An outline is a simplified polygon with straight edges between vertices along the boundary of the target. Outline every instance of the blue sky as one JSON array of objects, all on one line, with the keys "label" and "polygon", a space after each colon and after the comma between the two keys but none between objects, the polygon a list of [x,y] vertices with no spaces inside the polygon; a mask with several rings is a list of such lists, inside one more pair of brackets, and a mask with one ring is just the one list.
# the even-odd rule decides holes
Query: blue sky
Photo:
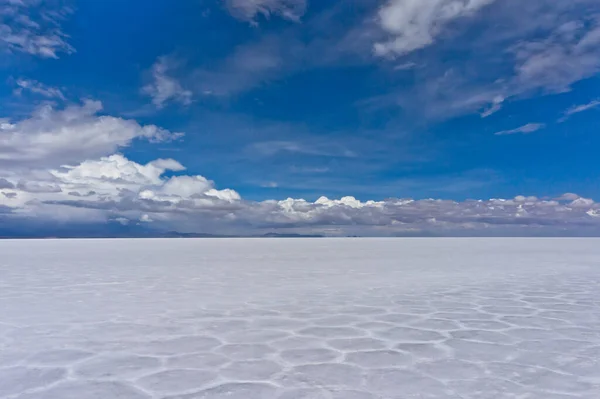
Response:
[{"label": "blue sky", "polygon": [[376,1],[244,0],[120,1],[0,0],[0,232],[61,231],[169,230],[225,234],[258,234],[271,231],[333,235],[597,235],[600,229],[600,171],[597,153],[600,142],[600,4],[594,0],[555,1],[551,0],[386,0]]}]

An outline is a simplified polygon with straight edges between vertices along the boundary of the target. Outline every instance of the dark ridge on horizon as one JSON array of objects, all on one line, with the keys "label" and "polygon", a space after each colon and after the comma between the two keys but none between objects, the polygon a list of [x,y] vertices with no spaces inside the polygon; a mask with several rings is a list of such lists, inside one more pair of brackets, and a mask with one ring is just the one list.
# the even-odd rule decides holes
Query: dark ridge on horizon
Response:
[{"label": "dark ridge on horizon", "polygon": [[164,233],[156,232],[138,232],[130,234],[126,232],[120,233],[73,233],[51,234],[10,234],[0,233],[0,240],[17,239],[92,239],[96,238],[100,239],[119,238],[176,238],[326,238],[322,235],[312,234],[276,233],[268,233],[261,235],[225,235],[202,233],[183,233],[173,231]]}]

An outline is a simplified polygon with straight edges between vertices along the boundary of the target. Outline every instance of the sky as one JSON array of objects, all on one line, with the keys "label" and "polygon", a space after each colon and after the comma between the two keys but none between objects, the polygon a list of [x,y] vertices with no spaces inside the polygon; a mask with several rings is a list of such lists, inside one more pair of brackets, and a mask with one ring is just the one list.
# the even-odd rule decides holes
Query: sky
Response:
[{"label": "sky", "polygon": [[600,165],[600,3],[596,0],[357,0],[160,0],[148,1],[0,0],[0,236],[75,235],[177,232],[231,235],[316,234],[331,236],[497,236],[579,236],[600,235]]}]

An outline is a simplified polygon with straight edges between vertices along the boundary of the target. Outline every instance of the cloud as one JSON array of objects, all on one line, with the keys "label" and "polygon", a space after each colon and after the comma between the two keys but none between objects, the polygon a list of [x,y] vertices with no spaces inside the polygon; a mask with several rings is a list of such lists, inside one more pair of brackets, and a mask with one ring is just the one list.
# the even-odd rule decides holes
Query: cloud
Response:
[{"label": "cloud", "polygon": [[22,0],[20,1],[9,1],[0,7],[0,48],[4,48],[11,52],[20,52],[44,58],[59,58],[59,53],[70,54],[76,50],[66,41],[68,37],[61,29],[61,23],[71,14],[72,10],[66,7],[58,8],[51,8],[52,3],[42,3],[32,0]]},{"label": "cloud", "polygon": [[[152,214],[152,220],[164,220],[179,214],[231,208],[232,204],[241,201],[239,194],[230,189],[220,190],[215,188],[214,183],[201,176],[189,175],[165,177],[166,171],[181,172],[186,169],[177,161],[170,159],[160,159],[144,164],[134,162],[118,154],[94,160],[88,160],[76,165],[66,165],[56,168],[22,171],[10,175],[3,179],[4,186],[16,195],[0,200],[0,205],[9,207],[23,216],[44,218],[54,220],[71,219],[74,213],[87,209],[96,221],[102,214],[106,220],[132,217],[137,220],[144,214]],[[53,208],[62,212],[52,212]]]},{"label": "cloud", "polygon": [[185,167],[173,159],[160,159],[144,164],[136,163],[118,154],[94,160],[88,160],[79,164],[51,169],[25,172],[4,178],[0,190],[0,208],[15,221],[22,219],[39,222],[56,221],[75,223],[108,223],[113,220],[121,224],[152,223],[157,229],[236,234],[256,234],[271,231],[311,232],[338,235],[356,234],[365,235],[403,235],[424,232],[442,235],[481,234],[499,234],[509,228],[512,234],[552,234],[577,233],[600,234],[600,203],[570,193],[552,200],[521,196],[506,200],[502,199],[456,201],[428,199],[391,198],[380,201],[362,201],[350,196],[334,199],[322,197],[313,202],[302,199],[251,201],[245,200],[233,189],[217,189],[213,182],[200,175],[165,175],[184,172]]},{"label": "cloud", "polygon": [[231,15],[238,19],[256,24],[256,20],[258,16],[262,16],[268,18],[272,15],[277,15],[283,18],[291,21],[298,22],[305,13],[307,8],[307,4],[306,0],[223,0]]},{"label": "cloud", "polygon": [[[547,33],[534,39],[528,39],[525,33],[520,37],[516,36],[517,43],[507,46],[506,52],[514,57],[513,74],[508,76],[497,76],[497,79],[481,92],[483,101],[487,95],[491,110],[497,110],[499,105],[508,99],[517,99],[539,94],[551,94],[569,91],[574,83],[591,77],[600,72],[600,8],[596,7],[598,14],[590,16],[582,13],[581,10],[563,10],[564,5],[556,3],[540,10],[544,13],[541,22],[536,22],[532,27]],[[554,25],[543,25],[554,18]],[[581,0],[582,5],[590,2]],[[498,98],[502,99],[499,103]]]},{"label": "cloud", "polygon": [[21,95],[24,91],[28,91],[32,93],[40,95],[47,98],[56,98],[64,101],[65,98],[61,90],[57,88],[48,86],[42,83],[35,80],[32,80],[20,78],[15,81],[17,88],[13,91],[15,95]]},{"label": "cloud", "polygon": [[15,188],[15,185],[7,180],[3,178],[0,178],[0,189],[11,189]]},{"label": "cloud", "polygon": [[[373,99],[370,104],[381,107],[401,107],[408,113],[438,119],[473,113],[486,117],[500,111],[506,103],[540,95],[548,95],[569,91],[573,84],[596,75],[600,70],[600,7],[596,0],[577,0],[570,2],[543,0],[524,2],[516,0],[494,1],[480,7],[481,3],[470,3],[463,0],[456,10],[457,14],[471,6],[470,17],[436,25],[436,29],[444,29],[449,37],[431,36],[433,40],[419,51],[404,52],[401,61],[415,63],[419,66],[411,71],[410,80],[402,73],[390,73],[388,90]],[[442,1],[424,2],[400,2],[405,9],[411,3],[411,10],[425,13],[414,21],[428,21],[437,14],[427,14],[424,10]],[[412,36],[408,34],[401,36],[401,43],[414,43],[410,48],[429,41],[407,40]],[[376,35],[374,43],[388,43]],[[390,61],[379,59],[386,66]],[[398,29],[409,29],[409,24]],[[393,51],[388,56],[398,56]]]},{"label": "cloud", "polygon": [[[336,199],[322,197],[313,202],[298,198],[253,201],[245,199],[234,189],[217,187],[215,183],[202,175],[187,173],[184,165],[173,159],[157,159],[151,162],[139,163],[111,151],[127,146],[136,138],[164,140],[173,138],[174,134],[154,126],[143,126],[134,121],[98,114],[101,105],[90,100],[82,105],[72,105],[60,110],[45,106],[37,110],[31,118],[14,123],[0,121],[0,204],[3,224],[34,226],[41,223],[60,222],[66,225],[104,225],[112,223],[131,226],[141,223],[151,225],[157,230],[230,234],[257,234],[273,231],[338,235],[400,235],[424,232],[439,234],[496,234],[507,229],[528,234],[553,233],[566,231],[600,233],[600,204],[570,193],[556,200],[543,200],[533,197],[517,197],[510,200],[454,201],[393,198],[377,201],[362,201],[349,195]],[[264,149],[277,152],[302,151],[316,152],[340,150],[336,147],[283,142],[268,142]]]},{"label": "cloud", "polygon": [[101,114],[102,106],[101,102],[88,100],[80,105],[70,105],[62,109],[57,109],[48,104],[39,107],[29,118],[13,121],[6,119],[0,121],[0,167],[4,169],[11,168],[41,166],[55,166],[66,163],[78,162],[111,154],[123,147],[128,146],[134,139],[142,139],[154,142],[170,141],[181,136],[153,125],[141,125],[135,121]]},{"label": "cloud", "polygon": [[571,107],[565,111],[563,117],[559,119],[559,122],[563,122],[565,121],[571,116],[575,114],[583,112],[600,107],[600,100],[594,100],[586,104],[578,105],[576,105]]},{"label": "cloud", "polygon": [[252,153],[256,153],[265,156],[273,156],[282,153],[293,153],[317,156],[338,157],[356,157],[355,153],[341,146],[328,143],[303,143],[296,141],[289,141],[275,140],[273,141],[265,141],[251,144],[247,149]]},{"label": "cloud", "polygon": [[278,79],[289,68],[296,68],[295,62],[299,60],[299,56],[302,52],[302,48],[292,37],[284,40],[280,37],[268,36],[258,42],[241,45],[234,48],[231,54],[221,61],[213,68],[199,68],[193,71],[189,79],[194,88],[194,92],[217,97],[225,97],[238,94],[260,86],[270,81]]},{"label": "cloud", "polygon": [[578,198],[582,198],[580,196],[574,193],[565,193],[555,199],[558,201],[574,201],[580,199]]},{"label": "cloud", "polygon": [[502,109],[503,101],[504,103],[505,99],[503,96],[498,96],[492,100],[492,104],[480,114],[482,118],[486,118],[494,114]]},{"label": "cloud", "polygon": [[544,128],[546,124],[534,123],[530,123],[514,129],[496,132],[495,135],[502,135],[523,134],[529,134],[537,131]]},{"label": "cloud", "polygon": [[60,186],[56,184],[52,183],[37,182],[23,181],[19,181],[16,187],[19,190],[26,193],[40,194],[47,193],[59,193],[63,191]]},{"label": "cloud", "polygon": [[[0,225],[8,214],[14,221],[84,223],[152,224],[158,229],[243,234],[275,230],[332,234],[399,235],[426,232],[437,233],[519,231],[541,232],[586,231],[600,233],[600,204],[572,193],[551,200],[520,196],[508,200],[492,199],[457,201],[435,199],[381,198],[379,193],[402,192],[402,187],[366,187],[358,176],[366,176],[371,158],[362,163],[360,170],[346,170],[348,177],[356,181],[353,188],[337,186],[327,192],[345,191],[337,198],[322,197],[315,201],[296,198],[251,201],[232,188],[220,188],[208,178],[189,171],[174,158],[140,162],[118,153],[138,139],[155,142],[175,139],[180,135],[154,125],[142,125],[136,121],[103,114],[100,102],[88,101],[64,106],[42,105],[29,118],[0,120]],[[368,23],[341,33],[339,26],[331,39],[310,20],[303,24],[287,24],[292,32],[282,40],[270,35],[257,43],[238,47],[222,62],[182,78],[175,59],[160,56],[149,72],[149,78],[142,90],[159,109],[171,103],[190,104],[193,92],[221,96],[239,93],[300,70],[328,66],[351,54],[362,67],[370,61],[389,66],[392,74],[417,77],[419,96],[399,96],[421,108],[451,107],[451,113],[480,112],[483,118],[501,110],[505,103],[537,91],[552,93],[567,90],[573,82],[591,75],[596,68],[595,49],[598,22],[592,15],[575,17],[561,2],[541,0],[547,13],[538,13],[532,3],[509,0],[503,2],[459,0],[404,1],[388,0],[377,15],[378,34],[361,31]],[[327,167],[302,162],[297,171],[316,174],[347,166],[341,158],[357,156],[345,146],[363,154],[365,148],[357,144],[324,142],[315,137],[300,140],[291,132],[264,133],[248,122],[255,135],[238,140],[238,147],[262,157],[291,158],[290,154],[338,157]],[[294,21],[304,14],[306,2],[229,1],[225,5],[239,19],[251,22],[274,14]],[[50,98],[65,98],[37,81],[25,81],[19,88]],[[540,124],[531,124],[496,134],[530,133],[545,127]],[[449,44],[445,35],[474,39],[473,48],[465,52],[464,42]],[[566,69],[553,64],[567,56],[583,64]],[[311,23],[310,36],[320,32],[319,40],[299,41],[303,28]],[[267,186],[286,185],[284,178],[261,176]],[[69,52],[58,46],[41,52],[50,58]],[[370,139],[364,143],[386,147],[385,138]],[[390,86],[407,87],[402,79],[390,79]],[[445,56],[459,53],[468,59],[452,61]],[[362,200],[352,196],[361,190],[369,192]],[[18,22],[36,29],[32,18]],[[389,63],[383,56],[402,58]],[[323,185],[310,181],[310,190]],[[248,146],[249,137],[258,142]],[[27,51],[11,46],[10,51]],[[373,45],[380,50],[373,57]],[[371,151],[376,159],[380,149]],[[477,29],[470,30],[471,23],[477,24]],[[521,17],[531,23],[522,25]],[[519,31],[521,25],[531,30]],[[490,15],[499,19],[493,24]]]},{"label": "cloud", "polygon": [[152,81],[141,89],[143,93],[151,97],[154,105],[158,108],[163,108],[169,102],[176,102],[185,105],[191,104],[192,98],[192,91],[184,89],[179,81],[173,77],[169,76],[169,72],[176,67],[177,63],[172,58],[165,56],[161,56],[153,66],[151,71]]},{"label": "cloud", "polygon": [[335,66],[364,65],[373,61],[371,51],[373,42],[371,35],[363,32],[363,24],[370,25],[364,22],[364,13],[372,13],[374,4],[362,1],[356,2],[339,2],[307,17],[303,24],[290,24],[274,33],[261,31],[259,40],[246,42],[233,48],[227,56],[211,66],[204,65],[196,69],[186,80],[195,93],[208,95],[217,98],[228,97],[262,87],[300,72]]},{"label": "cloud", "polygon": [[573,20],[559,25],[546,39],[530,41],[518,44],[514,50],[517,62],[516,69],[516,81],[533,88],[540,87],[553,92],[561,92],[569,90],[572,83],[592,76],[600,71],[599,49],[600,45],[600,15],[590,19],[584,17],[578,20]]},{"label": "cloud", "polygon": [[182,171],[186,169],[179,163],[171,159],[159,159],[145,165],[141,165],[130,161],[121,155],[117,154],[96,160],[87,160],[76,166],[63,166],[58,170],[53,170],[52,175],[62,182],[71,182],[78,187],[87,187],[83,190],[80,189],[75,192],[83,192],[88,193],[97,189],[104,191],[111,189],[116,193],[121,188],[126,188],[131,185],[136,186],[155,185],[160,183],[160,177],[167,171]]},{"label": "cloud", "polygon": [[388,36],[387,40],[375,43],[374,48],[375,54],[379,56],[400,56],[428,46],[434,43],[435,39],[441,32],[446,24],[453,20],[472,15],[482,8],[494,2],[495,0],[391,0],[379,10],[378,21],[381,28]]}]

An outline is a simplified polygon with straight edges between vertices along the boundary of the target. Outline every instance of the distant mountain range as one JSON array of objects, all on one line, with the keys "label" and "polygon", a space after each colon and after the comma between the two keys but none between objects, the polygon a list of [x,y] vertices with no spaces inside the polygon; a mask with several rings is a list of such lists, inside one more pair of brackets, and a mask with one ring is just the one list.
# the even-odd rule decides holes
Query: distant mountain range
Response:
[{"label": "distant mountain range", "polygon": [[325,236],[319,235],[308,235],[288,233],[289,234],[276,233],[272,232],[261,235],[220,235],[201,233],[182,233],[173,231],[162,234],[159,233],[155,235],[158,238],[322,238]]},{"label": "distant mountain range", "polygon": [[9,232],[0,230],[0,239],[47,239],[60,238],[64,239],[87,238],[322,238],[325,236],[319,235],[285,234],[275,233],[268,233],[261,235],[224,235],[201,233],[185,233],[173,231],[168,232],[140,231],[124,231],[108,232],[104,231],[92,232],[57,232],[53,233],[35,232],[25,232],[13,231]]}]

